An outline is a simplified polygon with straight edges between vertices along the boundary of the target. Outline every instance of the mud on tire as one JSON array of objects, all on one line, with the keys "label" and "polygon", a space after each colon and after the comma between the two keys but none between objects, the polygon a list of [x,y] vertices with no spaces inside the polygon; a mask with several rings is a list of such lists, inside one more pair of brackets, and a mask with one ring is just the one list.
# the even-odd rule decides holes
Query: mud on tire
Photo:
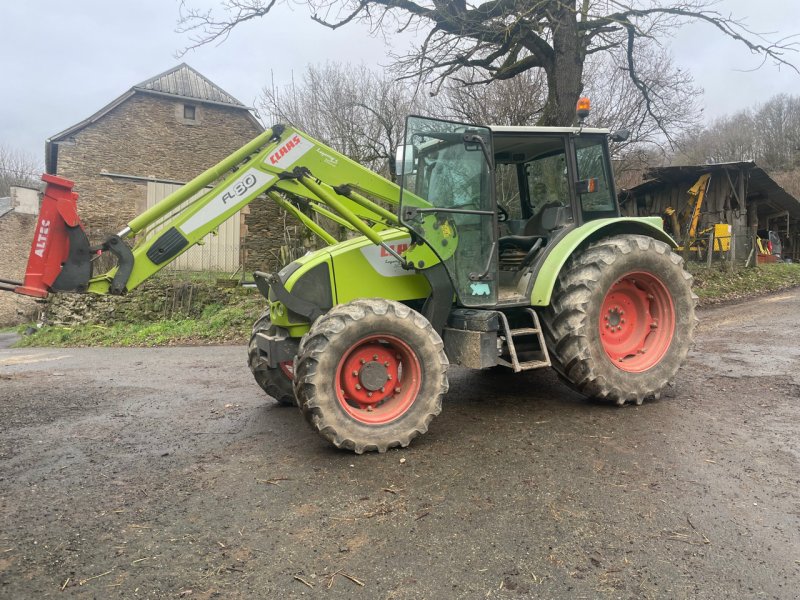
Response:
[{"label": "mud on tire", "polygon": [[663,389],[674,378],[690,347],[696,323],[695,308],[697,298],[691,291],[692,278],[683,268],[683,260],[665,243],[643,235],[619,235],[595,242],[570,260],[559,275],[550,304],[543,314],[543,323],[553,366],[570,386],[587,396],[607,400],[620,405],[630,402],[641,404],[646,398],[658,398]]},{"label": "mud on tire", "polygon": [[422,315],[403,304],[385,299],[360,299],[335,307],[318,319],[301,341],[295,364],[294,390],[300,407],[310,426],[339,448],[349,449],[359,454],[368,451],[384,452],[391,447],[405,447],[416,437],[426,432],[432,418],[441,412],[442,397],[448,390],[447,370],[448,364],[441,339]]},{"label": "mud on tire", "polygon": [[253,326],[248,348],[248,364],[258,385],[269,395],[275,399],[279,404],[286,406],[292,406],[296,404],[292,382],[290,365],[285,365],[281,368],[271,368],[260,363],[258,348],[256,344],[256,334],[261,332],[272,333],[275,327],[271,324],[269,308],[267,308],[260,316]]}]

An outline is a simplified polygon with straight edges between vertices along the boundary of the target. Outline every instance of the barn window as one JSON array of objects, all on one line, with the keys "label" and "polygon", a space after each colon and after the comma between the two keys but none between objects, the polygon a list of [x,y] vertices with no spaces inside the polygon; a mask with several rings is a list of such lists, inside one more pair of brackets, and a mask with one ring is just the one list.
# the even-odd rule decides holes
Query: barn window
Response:
[{"label": "barn window", "polygon": [[184,119],[188,120],[192,120],[192,121],[196,119],[196,107],[193,105],[185,104],[183,108],[184,114]]}]

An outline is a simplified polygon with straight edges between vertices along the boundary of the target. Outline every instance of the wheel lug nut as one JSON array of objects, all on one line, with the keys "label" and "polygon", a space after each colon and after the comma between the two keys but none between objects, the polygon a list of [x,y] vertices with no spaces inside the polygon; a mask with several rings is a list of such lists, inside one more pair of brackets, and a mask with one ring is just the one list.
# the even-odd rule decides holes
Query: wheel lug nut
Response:
[{"label": "wheel lug nut", "polygon": [[361,360],[360,358],[360,364],[363,364],[361,365],[365,364],[366,360],[362,358]]},{"label": "wheel lug nut", "polygon": [[359,384],[356,384],[355,389],[357,390],[361,390],[362,388],[363,387]]},{"label": "wheel lug nut", "polygon": [[621,318],[620,323],[625,323],[625,321],[626,320],[622,319]]},{"label": "wheel lug nut", "polygon": [[389,366],[389,362],[387,361],[385,361],[384,364],[385,367],[388,367]]},{"label": "wheel lug nut", "polygon": [[358,376],[358,372],[356,371],[352,371],[352,376],[356,377]]},{"label": "wheel lug nut", "polygon": [[376,354],[373,355],[373,360],[377,361],[378,359],[378,355]]},{"label": "wheel lug nut", "polygon": [[380,390],[380,392],[385,392],[385,387],[381,387]]},{"label": "wheel lug nut", "polygon": [[373,392],[368,392],[367,396],[371,398],[373,394],[371,393]]},{"label": "wheel lug nut", "polygon": [[387,379],[390,380],[392,379],[392,375],[391,374],[387,374]]},{"label": "wheel lug nut", "polygon": [[366,410],[368,411],[366,412],[371,412],[373,411],[373,407],[370,405],[368,405]]},{"label": "wheel lug nut", "polygon": [[394,394],[400,393],[400,387],[395,387],[394,392],[396,393]]}]

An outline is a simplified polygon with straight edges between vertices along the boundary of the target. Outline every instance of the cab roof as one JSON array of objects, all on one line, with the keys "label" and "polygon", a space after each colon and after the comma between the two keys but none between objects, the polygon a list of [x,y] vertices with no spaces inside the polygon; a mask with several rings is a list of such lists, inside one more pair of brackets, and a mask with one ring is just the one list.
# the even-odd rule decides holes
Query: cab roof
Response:
[{"label": "cab roof", "polygon": [[576,127],[558,127],[536,126],[504,126],[490,125],[489,128],[493,133],[510,133],[539,134],[576,134],[579,132],[589,134],[610,134],[610,130],[603,128],[592,128],[586,127],[582,128]]}]

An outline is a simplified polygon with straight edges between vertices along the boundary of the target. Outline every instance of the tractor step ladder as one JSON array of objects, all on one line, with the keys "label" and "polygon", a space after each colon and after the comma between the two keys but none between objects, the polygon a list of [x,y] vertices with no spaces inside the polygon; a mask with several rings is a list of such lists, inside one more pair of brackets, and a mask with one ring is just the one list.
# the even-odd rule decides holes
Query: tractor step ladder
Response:
[{"label": "tractor step ladder", "polygon": [[[511,362],[498,357],[498,364],[512,368],[514,372],[535,369],[552,366],[537,312],[531,308],[526,308],[526,312],[530,315],[533,327],[510,328],[507,318],[502,312],[498,312],[505,334],[506,343]],[[515,338],[520,338],[533,335],[537,336],[540,350],[536,352],[535,358],[520,362],[514,341]]]}]

